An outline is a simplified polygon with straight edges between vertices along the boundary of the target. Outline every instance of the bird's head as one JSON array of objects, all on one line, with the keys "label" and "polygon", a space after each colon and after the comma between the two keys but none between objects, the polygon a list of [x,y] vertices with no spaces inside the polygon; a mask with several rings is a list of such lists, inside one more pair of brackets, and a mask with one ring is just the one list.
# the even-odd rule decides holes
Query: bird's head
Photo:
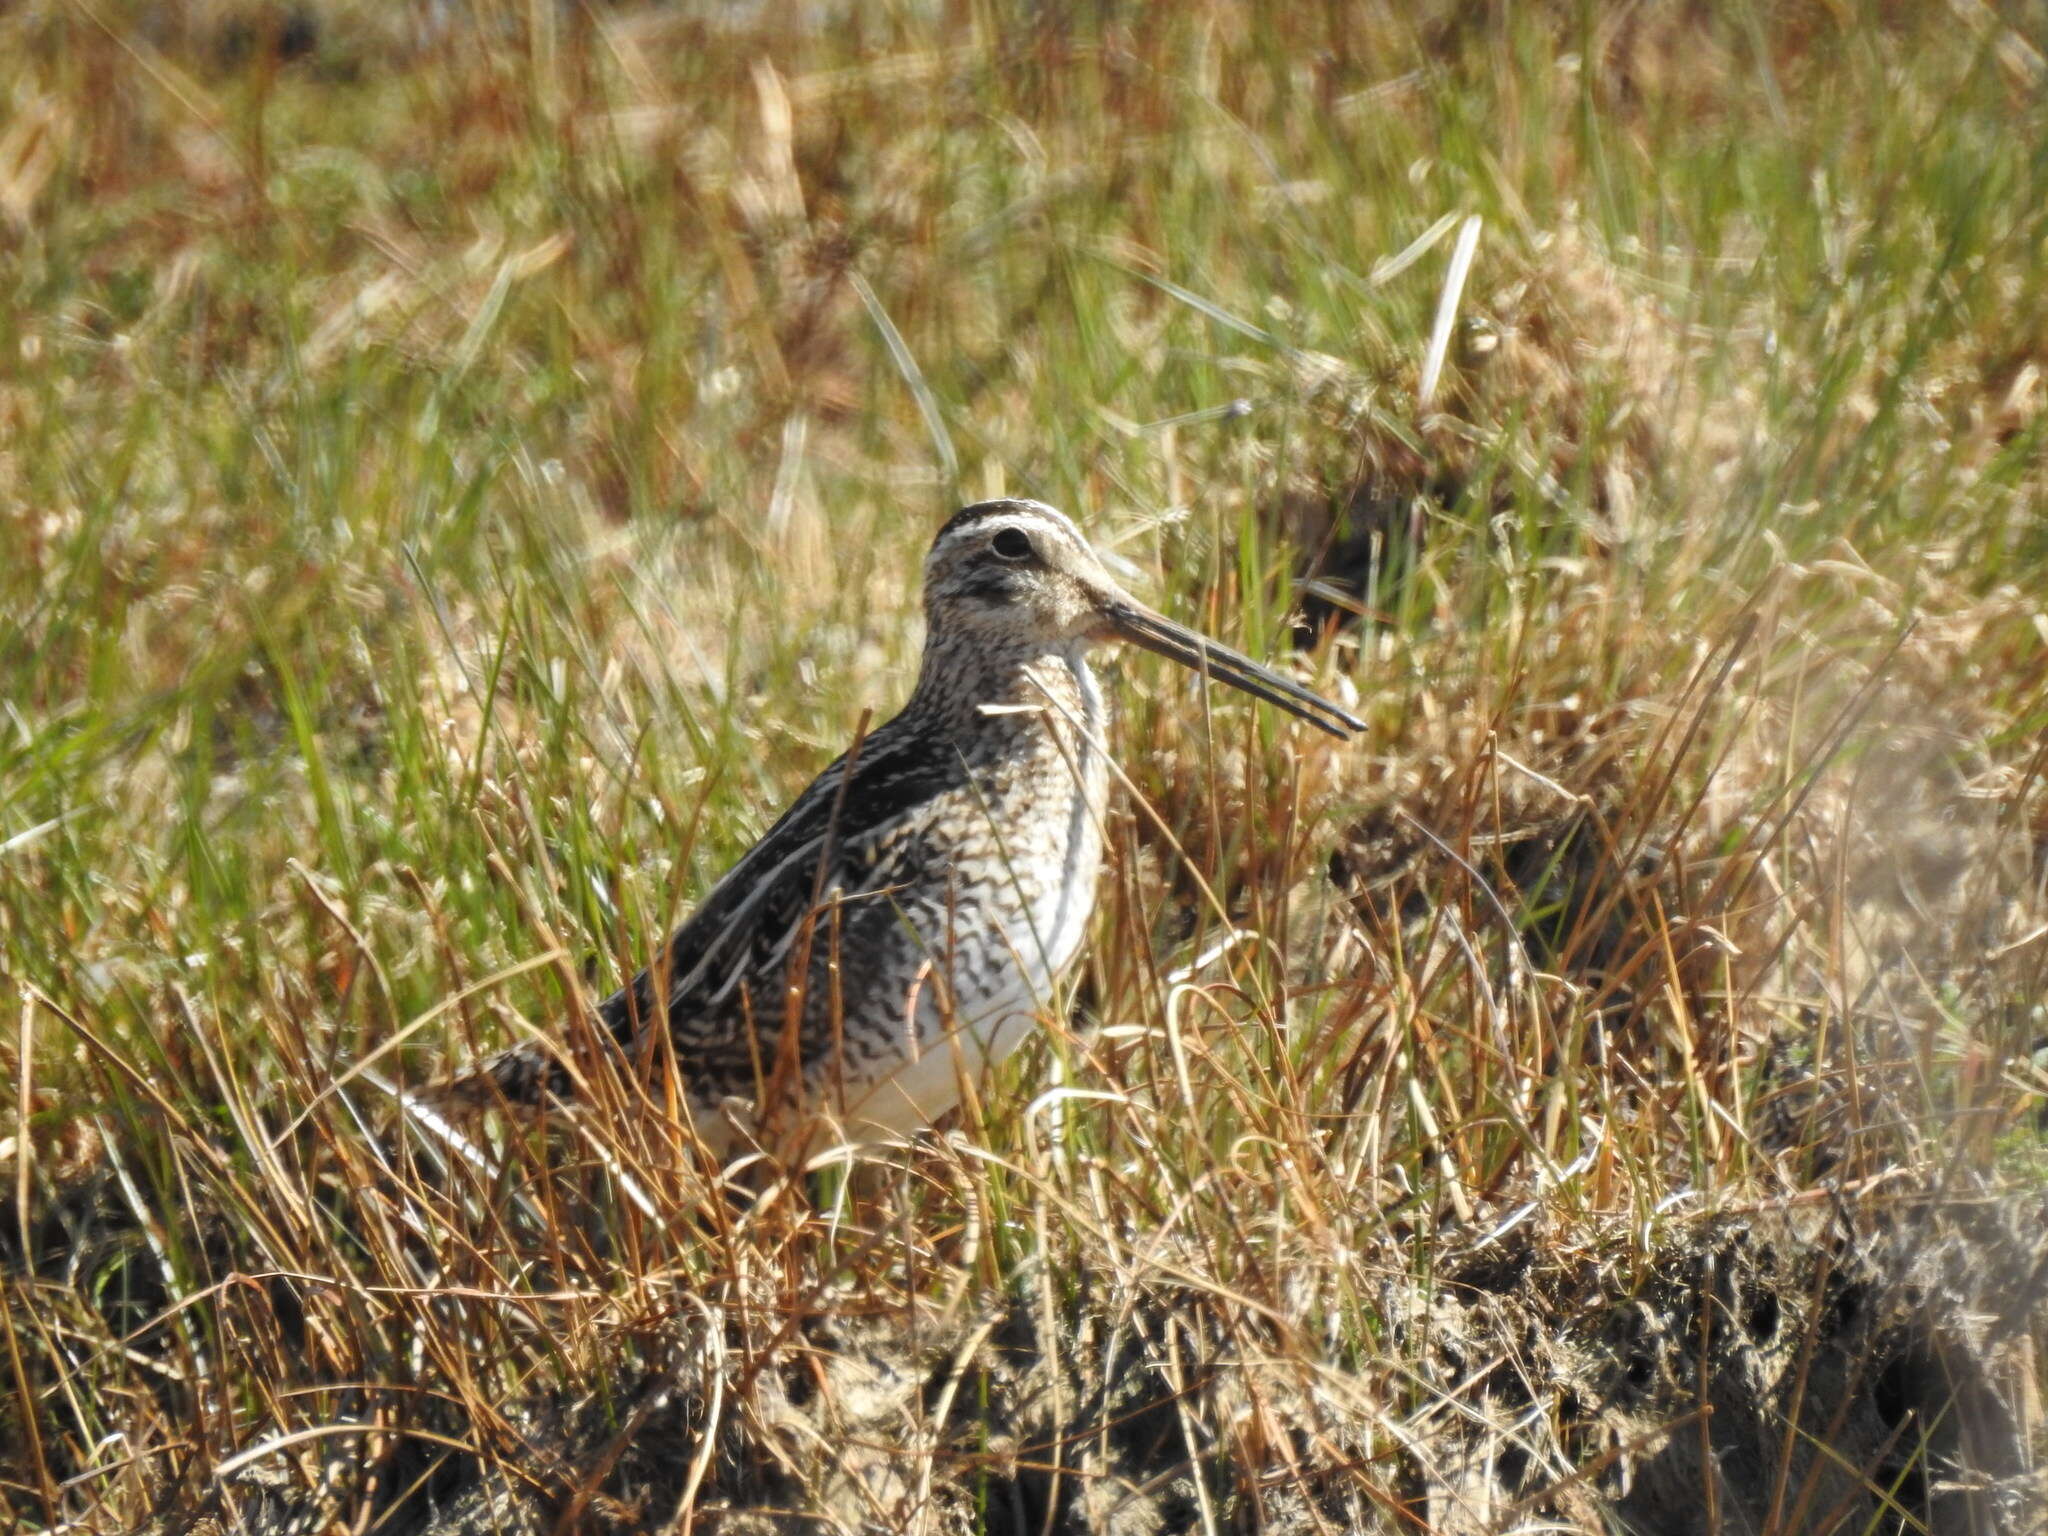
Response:
[{"label": "bird's head", "polygon": [[1236,651],[1160,615],[1124,592],[1069,518],[1041,502],[1007,498],[968,506],[954,515],[937,534],[925,564],[925,608],[932,638],[1039,649],[1119,639],[1148,649],[1269,702],[1339,737],[1364,728],[1360,719]]}]

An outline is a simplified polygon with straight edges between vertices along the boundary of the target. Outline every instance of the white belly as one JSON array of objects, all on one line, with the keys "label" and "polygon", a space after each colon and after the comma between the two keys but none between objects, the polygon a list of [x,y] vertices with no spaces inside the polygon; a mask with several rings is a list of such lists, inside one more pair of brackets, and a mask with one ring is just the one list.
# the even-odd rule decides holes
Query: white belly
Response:
[{"label": "white belly", "polygon": [[955,940],[980,944],[996,937],[1007,962],[990,968],[983,988],[960,987],[950,1011],[941,1006],[942,988],[934,986],[918,1000],[918,1047],[892,1075],[849,1102],[844,1129],[850,1138],[907,1134],[927,1125],[959,1104],[963,1081],[980,1091],[991,1069],[1014,1052],[1055,1008],[1058,982],[1080,952],[1085,939],[1101,857],[1101,832],[1085,792],[1076,794],[1077,812],[1087,818],[1086,830],[1068,840],[1069,855],[1057,882],[1051,882],[1026,904],[1027,921],[993,925],[998,933]]},{"label": "white belly", "polygon": [[[1057,869],[1018,893],[1009,918],[995,918],[984,933],[955,935],[932,945],[935,953],[956,953],[962,945],[987,946],[1003,963],[975,968],[978,976],[957,979],[950,1011],[941,1004],[944,989],[936,986],[918,1000],[918,1048],[900,1068],[849,1104],[844,1128],[850,1137],[907,1133],[925,1126],[959,1104],[963,1081],[980,1089],[990,1070],[1017,1049],[1054,1008],[1057,983],[1081,952],[1092,912],[1103,849],[1102,809],[1107,792],[1107,764],[1103,754],[1104,709],[1089,669],[1076,658],[1075,673],[1081,696],[1083,726],[1064,775],[1068,805],[1059,837],[1065,855]],[[1039,867],[1027,849],[1015,849],[1014,863]]]}]

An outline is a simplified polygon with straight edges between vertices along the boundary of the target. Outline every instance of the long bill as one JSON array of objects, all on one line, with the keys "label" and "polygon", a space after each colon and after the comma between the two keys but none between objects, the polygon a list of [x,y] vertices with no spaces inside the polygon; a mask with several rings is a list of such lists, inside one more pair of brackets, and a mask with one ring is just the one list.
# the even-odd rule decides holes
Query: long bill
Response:
[{"label": "long bill", "polygon": [[1268,702],[1340,739],[1365,728],[1365,722],[1342,708],[1229,647],[1170,620],[1132,600],[1121,597],[1104,605],[1103,618],[1116,636]]}]

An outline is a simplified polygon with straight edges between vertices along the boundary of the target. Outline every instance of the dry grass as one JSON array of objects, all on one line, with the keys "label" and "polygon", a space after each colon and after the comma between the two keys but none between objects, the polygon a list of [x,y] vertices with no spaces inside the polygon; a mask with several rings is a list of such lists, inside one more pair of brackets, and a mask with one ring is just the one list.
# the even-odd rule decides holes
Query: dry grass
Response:
[{"label": "dry grass", "polygon": [[[2048,1036],[2048,460],[2040,7],[1458,8],[975,10],[479,6],[406,15],[336,1],[302,10],[97,4],[0,16],[0,547],[0,969],[8,980],[0,1134],[0,1511],[24,1529],[648,1530],[2039,1530],[2043,1038]],[[940,1136],[845,1167],[753,1167],[728,1188],[624,1085],[542,1130],[500,1129],[480,1155],[399,1117],[392,1089],[563,1018],[625,973],[914,665],[915,561],[952,501],[1007,489],[1066,505],[1176,612],[1356,695],[1373,732],[1344,749],[1138,661],[1123,668],[1125,799],[1091,959],[1039,1046]],[[1432,398],[1418,401],[1449,258],[1468,214],[1481,230]]]}]

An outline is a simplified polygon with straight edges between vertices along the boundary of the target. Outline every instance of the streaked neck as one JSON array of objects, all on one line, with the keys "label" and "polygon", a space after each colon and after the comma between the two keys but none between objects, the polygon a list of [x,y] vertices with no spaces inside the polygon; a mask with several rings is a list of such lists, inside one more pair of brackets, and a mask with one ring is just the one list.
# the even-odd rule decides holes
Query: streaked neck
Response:
[{"label": "streaked neck", "polygon": [[988,642],[977,636],[940,635],[927,644],[915,690],[902,713],[973,734],[1044,730],[1047,723],[1098,735],[1105,722],[1101,695],[1086,661],[1087,643],[1075,639],[1055,645],[1013,641]]}]

